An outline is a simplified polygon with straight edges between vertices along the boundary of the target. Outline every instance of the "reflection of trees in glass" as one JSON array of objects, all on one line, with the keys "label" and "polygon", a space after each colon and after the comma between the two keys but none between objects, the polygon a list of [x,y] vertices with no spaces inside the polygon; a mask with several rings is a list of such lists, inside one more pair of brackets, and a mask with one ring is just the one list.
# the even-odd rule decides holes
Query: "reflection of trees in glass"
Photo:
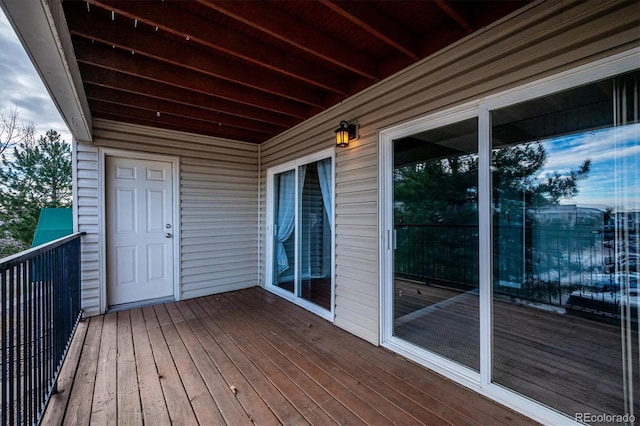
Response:
[{"label": "reflection of trees in glass", "polygon": [[[477,273],[477,208],[478,156],[474,153],[424,161],[394,169],[394,212],[397,231],[396,271],[410,275],[462,281],[458,284],[471,284],[478,279],[469,276]],[[577,168],[564,172],[553,172],[541,179],[539,175],[548,158],[543,143],[536,141],[492,150],[492,165],[494,220],[494,243],[498,260],[494,266],[497,279],[506,282],[516,282],[524,286],[523,291],[531,290],[531,296],[537,298],[550,298],[549,288],[532,289],[534,261],[533,248],[533,230],[536,221],[535,210],[560,204],[560,199],[577,195],[579,180],[587,177],[591,163],[590,159],[584,160]],[[554,261],[559,265],[560,258]]]},{"label": "reflection of trees in glass", "polygon": [[554,302],[560,295],[559,274],[569,263],[566,243],[576,242],[575,231],[566,231],[572,234],[560,235],[558,226],[542,229],[536,216],[542,209],[558,206],[561,199],[577,196],[578,190],[578,181],[587,176],[590,169],[591,160],[586,158],[577,169],[572,169],[565,173],[553,172],[541,179],[537,177],[544,166],[547,159],[546,151],[542,142],[536,141],[493,150],[492,163],[494,222],[493,234],[495,255],[494,272],[498,284],[507,288],[516,288],[509,291],[530,299]]},{"label": "reflection of trees in glass", "polygon": [[477,195],[477,155],[466,155],[427,161],[397,168],[394,172],[395,188],[394,192],[396,205],[395,218],[395,223],[464,224],[477,224],[477,213],[476,209]]},{"label": "reflection of trees in glass", "polygon": [[[578,192],[578,181],[582,178],[586,177],[590,169],[591,160],[587,159],[577,168],[564,173],[555,172],[546,176],[544,180],[540,180],[537,176],[547,160],[547,155],[543,145],[540,141],[535,141],[494,150],[492,154],[493,177],[493,202],[500,205],[500,213],[506,216],[517,212],[516,217],[522,215],[522,209],[525,205],[528,210],[559,204],[561,198],[574,197]],[[531,216],[526,221],[532,221]]]},{"label": "reflection of trees in glass", "polygon": [[[476,204],[477,206],[478,156],[473,154],[426,161],[406,166],[399,167],[394,170],[395,222],[400,223],[477,224]],[[536,177],[546,162],[547,156],[543,144],[538,141],[497,149],[492,152],[494,203],[501,203],[501,213],[506,216],[522,216],[523,200],[529,210],[558,204],[561,198],[575,196],[578,192],[578,180],[587,176],[590,168],[591,160],[587,158],[577,169],[564,173],[554,172],[542,180]]]}]

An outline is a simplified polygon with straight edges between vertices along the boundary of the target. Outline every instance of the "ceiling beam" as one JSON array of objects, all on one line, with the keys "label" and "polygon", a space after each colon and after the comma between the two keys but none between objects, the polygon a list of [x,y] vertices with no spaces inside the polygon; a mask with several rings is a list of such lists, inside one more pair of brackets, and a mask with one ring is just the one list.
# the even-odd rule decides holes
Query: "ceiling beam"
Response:
[{"label": "ceiling beam", "polygon": [[457,10],[451,3],[444,0],[435,0],[435,3],[450,17],[468,34],[472,33],[474,30],[469,20],[464,17],[462,13]]},{"label": "ceiling beam", "polygon": [[197,107],[184,105],[143,95],[129,93],[117,90],[89,84],[88,83],[85,87],[87,99],[100,100],[121,105],[160,112],[204,121],[212,123],[218,123],[227,126],[250,130],[263,133],[269,136],[273,136],[285,130],[285,128],[267,123],[255,121]]},{"label": "ceiling beam", "polygon": [[80,64],[80,68],[85,83],[131,93],[150,96],[152,93],[155,98],[189,106],[193,106],[252,120],[269,123],[287,128],[297,124],[301,119],[291,117],[275,112],[238,103],[213,96],[134,76],[88,64]]},{"label": "ceiling beam", "polygon": [[235,83],[232,83],[197,72],[185,69],[178,66],[162,63],[150,58],[124,51],[118,48],[108,47],[97,42],[93,43],[87,40],[75,37],[74,45],[78,62],[91,64],[104,68],[129,74],[207,94],[211,94],[222,98],[300,118],[307,118],[319,112],[321,108],[315,108],[295,102],[273,95],[248,89]]},{"label": "ceiling beam", "polygon": [[341,75],[266,44],[224,27],[214,24],[210,21],[185,11],[166,2],[155,2],[151,8],[147,2],[134,1],[88,0],[93,5],[138,21],[186,39],[187,36],[194,41],[234,57],[293,78],[306,83],[332,92],[341,95],[347,95],[340,83],[343,79]]},{"label": "ceiling beam", "polygon": [[[173,124],[157,122],[156,120],[133,117],[124,116],[126,115],[111,114],[104,112],[97,112],[93,115],[98,119],[103,119],[122,123],[126,123],[156,128],[183,132],[187,133],[203,135],[221,139],[225,139],[235,141],[237,140],[227,136],[213,130],[195,129]],[[247,142],[255,144],[259,144],[264,141],[256,140],[245,140],[242,142]]]},{"label": "ceiling beam", "polygon": [[175,126],[192,133],[206,132],[205,134],[237,140],[258,143],[262,142],[268,139],[263,133],[240,129],[228,126],[223,126],[216,123],[208,123],[206,122],[173,115],[168,113],[159,113],[156,111],[111,103],[97,100],[89,99],[89,105],[96,115],[102,114],[106,114],[123,118],[125,117],[131,120],[137,119],[145,122],[154,127],[163,127],[163,125]]},{"label": "ceiling beam", "polygon": [[174,65],[180,66],[254,89],[317,107],[326,106],[324,99],[325,95],[318,89],[293,82],[285,82],[280,75],[269,70],[260,69],[254,66],[239,63],[232,69],[224,64],[226,59],[206,52],[201,49],[161,36],[154,32],[150,32],[142,28],[135,28],[131,25],[127,25],[121,20],[107,20],[97,12],[87,12],[86,8],[69,7],[66,13],[70,21],[70,30],[72,34],[80,36],[97,41]]},{"label": "ceiling beam", "polygon": [[344,1],[320,0],[321,3],[333,11],[387,44],[413,60],[419,60],[419,42],[417,38],[407,31],[399,24],[391,19],[381,11],[370,5],[366,7],[361,7],[362,2]]},{"label": "ceiling beam", "polygon": [[344,42],[323,33],[275,7],[267,2],[249,2],[205,0],[197,0],[206,6],[291,45],[316,57],[373,81],[379,80],[380,76],[376,62],[367,56],[352,49],[344,49]]}]

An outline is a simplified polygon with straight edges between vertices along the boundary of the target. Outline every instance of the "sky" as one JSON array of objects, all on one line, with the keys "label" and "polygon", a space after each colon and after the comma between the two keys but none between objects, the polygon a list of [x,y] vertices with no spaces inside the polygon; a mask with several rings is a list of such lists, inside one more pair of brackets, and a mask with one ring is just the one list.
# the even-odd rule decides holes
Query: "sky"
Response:
[{"label": "sky", "polygon": [[591,166],[587,177],[579,181],[578,194],[570,199],[562,200],[562,204],[571,204],[615,207],[619,210],[636,210],[640,209],[640,161],[640,124],[635,124],[593,131],[542,141],[548,155],[547,162],[537,178],[543,179],[547,175],[557,171],[561,173],[578,169],[584,160],[591,159]]},{"label": "sky", "polygon": [[71,143],[71,134],[61,117],[49,94],[16,35],[2,9],[0,9],[0,113],[6,116],[10,114],[13,109],[17,107],[19,121],[27,123],[32,122],[36,127],[36,136],[43,135],[50,129],[55,130],[62,135],[61,140]]}]

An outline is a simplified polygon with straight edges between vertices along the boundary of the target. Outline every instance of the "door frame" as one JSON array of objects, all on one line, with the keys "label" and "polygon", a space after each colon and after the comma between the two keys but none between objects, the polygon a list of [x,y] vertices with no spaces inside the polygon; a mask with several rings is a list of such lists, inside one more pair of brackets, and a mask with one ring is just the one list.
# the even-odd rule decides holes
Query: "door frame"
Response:
[{"label": "door frame", "polygon": [[106,157],[115,157],[136,160],[146,160],[170,163],[172,170],[172,199],[173,230],[174,238],[172,238],[173,247],[173,297],[175,301],[180,300],[180,260],[181,256],[180,249],[180,225],[179,208],[180,204],[179,195],[179,157],[162,155],[133,151],[110,148],[98,148],[98,221],[99,235],[104,236],[98,240],[99,248],[98,252],[99,274],[99,301],[100,313],[105,314],[108,308],[107,301],[107,269],[106,265],[107,241],[106,218],[106,169],[105,165]]},{"label": "door frame", "polygon": [[[275,166],[268,168],[266,176],[266,213],[265,240],[266,244],[265,253],[265,289],[310,311],[332,323],[335,319],[335,260],[336,256],[335,243],[336,230],[335,193],[336,178],[335,167],[335,149],[330,148]],[[275,175],[293,169],[296,175],[295,181],[297,186],[297,167],[318,161],[331,158],[332,170],[332,211],[331,250],[331,308],[327,310],[297,296],[294,283],[294,293],[287,292],[272,284],[273,264],[273,217],[274,195],[273,180]],[[295,212],[296,233],[298,221],[298,191],[296,191],[295,198],[296,207]],[[298,261],[299,249],[298,242],[296,237],[296,267],[295,278],[298,274],[299,265]]]},{"label": "door frame", "polygon": [[[492,335],[493,331],[492,306],[493,295],[492,270],[493,265],[491,207],[491,176],[490,172],[491,142],[490,111],[606,78],[638,69],[639,48],[634,48],[530,82],[446,109],[425,114],[417,118],[379,130],[379,174],[378,179],[379,201],[378,211],[379,217],[379,319],[380,345],[412,360],[472,390],[528,416],[544,424],[579,424],[566,414],[555,410],[492,381]],[[478,185],[479,233],[480,370],[479,375],[441,356],[415,347],[393,336],[393,290],[391,285],[393,277],[393,246],[395,242],[393,231],[393,140],[421,131],[467,118],[473,115],[478,117],[478,134],[479,178]]]}]

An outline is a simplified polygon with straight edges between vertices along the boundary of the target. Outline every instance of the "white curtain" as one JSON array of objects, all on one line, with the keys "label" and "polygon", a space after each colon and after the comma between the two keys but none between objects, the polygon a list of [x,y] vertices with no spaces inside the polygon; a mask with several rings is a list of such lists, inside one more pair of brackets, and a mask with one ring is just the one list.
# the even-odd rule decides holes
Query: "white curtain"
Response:
[{"label": "white curtain", "polygon": [[290,236],[294,228],[295,218],[295,170],[278,174],[278,195],[277,232],[276,236],[277,244],[277,261],[278,275],[289,268],[289,261],[283,244]]},{"label": "white curtain", "polygon": [[[280,274],[289,268],[289,260],[283,243],[290,237],[295,227],[295,188],[295,170],[290,171],[279,174],[278,193],[277,236],[276,234],[277,244],[277,260],[278,274]],[[299,188],[303,188],[306,172],[306,165],[298,167],[299,179]]]},{"label": "white curtain", "polygon": [[333,222],[332,203],[331,196],[332,192],[331,188],[332,178],[332,164],[331,157],[318,162],[317,166],[320,186],[324,207],[328,217],[331,229],[333,229]]}]

